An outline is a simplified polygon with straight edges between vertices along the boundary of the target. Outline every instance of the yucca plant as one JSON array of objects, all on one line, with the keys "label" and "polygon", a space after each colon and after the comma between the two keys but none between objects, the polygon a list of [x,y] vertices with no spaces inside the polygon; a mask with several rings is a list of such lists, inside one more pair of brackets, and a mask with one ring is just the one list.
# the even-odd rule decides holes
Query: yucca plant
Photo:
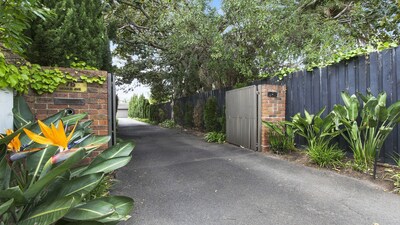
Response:
[{"label": "yucca plant", "polygon": [[356,95],[350,95],[346,92],[342,91],[341,96],[345,105],[335,105],[333,112],[335,116],[335,122],[337,130],[342,130],[341,134],[349,145],[354,155],[355,168],[364,171],[370,169],[372,165],[377,152],[378,154],[386,139],[396,125],[396,124],[400,122],[400,101],[397,102],[386,108],[386,93],[382,92],[376,97],[372,95],[370,90],[367,90],[367,95],[362,95],[361,93],[357,93],[358,97],[363,101],[361,105]]},{"label": "yucca plant", "polygon": [[[15,116],[19,117],[18,121],[21,128],[14,133],[10,131],[0,141],[0,224],[38,225],[57,224],[116,224],[120,221],[127,220],[133,207],[133,199],[123,196],[110,196],[92,199],[88,195],[99,183],[105,175],[127,164],[131,158],[130,154],[134,147],[132,142],[123,142],[105,150],[91,161],[89,165],[83,165],[82,161],[90,156],[93,151],[110,140],[108,136],[94,136],[87,133],[90,122],[79,122],[87,114],[68,115],[63,111],[46,119],[42,122],[28,122],[21,113],[15,112]],[[66,127],[75,124],[71,131]]]}]

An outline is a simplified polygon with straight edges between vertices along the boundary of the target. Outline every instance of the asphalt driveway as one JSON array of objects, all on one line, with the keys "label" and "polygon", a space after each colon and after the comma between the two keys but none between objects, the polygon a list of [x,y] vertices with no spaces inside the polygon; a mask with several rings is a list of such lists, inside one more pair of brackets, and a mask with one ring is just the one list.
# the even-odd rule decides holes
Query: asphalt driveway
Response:
[{"label": "asphalt driveway", "polygon": [[117,172],[117,177],[120,181],[113,192],[129,196],[135,199],[135,208],[129,221],[124,224],[145,225],[288,225],[294,224],[309,225],[347,224],[352,225],[400,225],[400,196],[384,192],[373,184],[342,176],[329,171],[300,166],[289,162],[269,157],[264,154],[226,144],[210,144],[197,137],[174,130],[149,125],[129,119],[119,119],[118,137],[135,140],[136,146],[131,163]]}]

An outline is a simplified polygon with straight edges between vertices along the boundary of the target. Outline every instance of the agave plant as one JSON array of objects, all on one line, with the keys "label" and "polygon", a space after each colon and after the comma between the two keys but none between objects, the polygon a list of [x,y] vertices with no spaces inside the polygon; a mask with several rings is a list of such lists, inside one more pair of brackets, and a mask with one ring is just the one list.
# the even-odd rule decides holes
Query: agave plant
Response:
[{"label": "agave plant", "polygon": [[[14,133],[10,132],[0,140],[1,147],[0,152],[0,224],[16,224],[27,225],[36,224],[40,225],[53,224],[115,224],[129,218],[129,214],[133,207],[133,199],[123,196],[110,196],[93,199],[86,197],[101,181],[106,174],[127,164],[130,160],[134,144],[130,142],[122,142],[105,150],[92,160],[90,164],[82,164],[82,161],[91,156],[91,152],[109,141],[109,136],[95,136],[87,134],[89,122],[78,122],[86,116],[86,114],[80,114],[68,116],[63,111],[40,122],[31,123],[20,114],[19,124],[21,128]],[[64,127],[72,124],[77,124],[71,131]],[[21,148],[17,151],[12,150],[19,143]],[[25,128],[25,134],[21,131]],[[13,145],[9,145],[12,141]]]},{"label": "agave plant", "polygon": [[[345,105],[335,105],[333,112],[335,116],[335,122],[337,130],[342,130],[341,134],[348,143],[352,151],[353,151],[356,168],[364,171],[369,169],[372,165],[375,157],[380,150],[388,136],[396,125],[396,124],[400,122],[400,101],[397,102],[386,108],[386,93],[382,92],[376,97],[372,95],[370,90],[367,90],[367,96],[357,92],[358,98],[355,94],[350,96],[347,92],[342,91],[341,96]],[[360,103],[358,97],[362,100],[362,106]]]}]

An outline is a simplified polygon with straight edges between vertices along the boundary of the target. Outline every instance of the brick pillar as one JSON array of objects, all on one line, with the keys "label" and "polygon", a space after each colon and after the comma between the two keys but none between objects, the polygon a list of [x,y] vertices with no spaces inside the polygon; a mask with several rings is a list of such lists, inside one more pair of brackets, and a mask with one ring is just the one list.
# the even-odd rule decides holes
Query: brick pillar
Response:
[{"label": "brick pillar", "polygon": [[[265,84],[261,86],[261,112],[262,110],[261,117],[262,121],[274,122],[285,121],[286,105],[286,86],[282,85],[277,85]],[[263,152],[269,151],[268,134],[268,128],[262,125],[261,138],[261,148]]]}]

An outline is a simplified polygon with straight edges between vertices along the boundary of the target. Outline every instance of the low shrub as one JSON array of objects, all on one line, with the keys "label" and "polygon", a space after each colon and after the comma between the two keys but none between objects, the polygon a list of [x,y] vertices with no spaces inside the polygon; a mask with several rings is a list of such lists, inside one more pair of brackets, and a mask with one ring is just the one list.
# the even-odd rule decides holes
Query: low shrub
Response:
[{"label": "low shrub", "polygon": [[175,128],[176,126],[175,122],[172,120],[166,120],[162,122],[158,125],[165,128]]},{"label": "low shrub", "polygon": [[263,121],[263,124],[269,128],[268,137],[269,142],[271,150],[275,153],[278,154],[286,154],[295,149],[294,142],[294,133],[292,127],[287,125],[283,122],[274,123]]},{"label": "low shrub", "polygon": [[312,147],[309,147],[307,153],[313,163],[314,163],[321,167],[336,167],[341,165],[342,164],[341,160],[345,157],[345,153],[336,146],[338,145],[331,145],[317,144]]},{"label": "low shrub", "polygon": [[225,134],[220,132],[215,132],[215,131],[213,132],[209,132],[205,134],[204,138],[207,142],[224,143],[226,139],[226,135]]},{"label": "low shrub", "polygon": [[218,115],[218,108],[217,101],[215,97],[211,97],[207,99],[204,109],[204,122],[205,128],[207,132],[217,131],[219,130]]}]

